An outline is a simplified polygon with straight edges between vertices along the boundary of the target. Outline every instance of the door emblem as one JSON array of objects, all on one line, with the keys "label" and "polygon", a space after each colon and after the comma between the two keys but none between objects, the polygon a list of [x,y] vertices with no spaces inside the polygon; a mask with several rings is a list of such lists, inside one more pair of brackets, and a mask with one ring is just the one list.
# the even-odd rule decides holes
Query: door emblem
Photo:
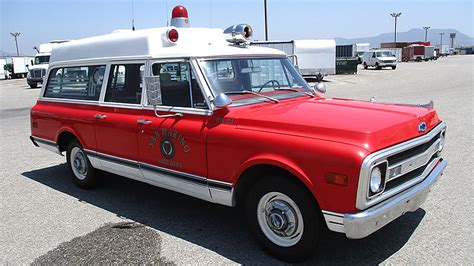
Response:
[{"label": "door emblem", "polygon": [[427,126],[425,122],[422,122],[418,124],[418,132],[425,132],[427,128]]},{"label": "door emblem", "polygon": [[175,153],[175,148],[172,140],[167,137],[163,137],[161,140],[160,145],[160,149],[162,154],[166,159],[170,160],[174,157]]}]

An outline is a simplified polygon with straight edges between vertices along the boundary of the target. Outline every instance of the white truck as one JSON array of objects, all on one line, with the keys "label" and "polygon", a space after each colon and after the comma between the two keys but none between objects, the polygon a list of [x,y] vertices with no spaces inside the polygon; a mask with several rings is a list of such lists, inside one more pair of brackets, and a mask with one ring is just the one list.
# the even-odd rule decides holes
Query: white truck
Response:
[{"label": "white truck", "polygon": [[30,67],[27,77],[27,81],[28,85],[32,88],[36,88],[38,85],[43,83],[43,79],[45,75],[48,68],[51,52],[53,48],[61,43],[68,42],[65,40],[58,40],[56,41],[52,41],[48,43],[40,44],[39,47],[38,52],[35,56],[34,61],[34,65]]},{"label": "white truck", "polygon": [[4,69],[6,79],[19,78],[23,78],[27,76],[28,70],[30,65],[32,65],[32,61],[33,61],[32,57],[18,56],[14,56],[10,57],[6,57],[6,63]]},{"label": "white truck", "polygon": [[336,73],[336,43],[334,39],[322,39],[318,40],[300,40],[278,41],[254,41],[250,45],[272,48],[280,50],[286,53],[291,59],[295,66],[297,66],[301,74],[306,78],[316,77],[321,73],[324,75],[331,75]]}]

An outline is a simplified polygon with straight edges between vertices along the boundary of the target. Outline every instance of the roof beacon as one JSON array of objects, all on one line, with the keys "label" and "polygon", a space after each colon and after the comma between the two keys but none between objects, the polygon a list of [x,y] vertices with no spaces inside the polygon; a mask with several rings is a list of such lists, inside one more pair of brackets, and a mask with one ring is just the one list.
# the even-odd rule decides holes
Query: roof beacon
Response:
[{"label": "roof beacon", "polygon": [[175,6],[172,11],[171,26],[178,27],[187,27],[191,26],[189,24],[188,12],[186,8],[184,6],[178,5],[179,6]]},{"label": "roof beacon", "polygon": [[226,40],[231,43],[234,44],[241,45],[245,45],[249,44],[251,38],[253,33],[252,27],[250,25],[246,24],[237,24],[227,28],[224,32],[225,35],[226,33]]}]

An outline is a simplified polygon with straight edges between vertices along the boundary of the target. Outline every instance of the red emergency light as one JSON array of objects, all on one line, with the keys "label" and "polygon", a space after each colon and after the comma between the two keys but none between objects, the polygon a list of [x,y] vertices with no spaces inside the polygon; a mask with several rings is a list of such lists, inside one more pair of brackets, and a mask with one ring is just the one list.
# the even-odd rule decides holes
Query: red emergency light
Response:
[{"label": "red emergency light", "polygon": [[174,7],[172,11],[172,18],[188,18],[188,14],[187,10],[184,6],[179,5],[175,7]]},{"label": "red emergency light", "polygon": [[178,27],[189,27],[189,21],[188,12],[186,8],[184,6],[178,5],[173,8],[172,13],[171,22],[171,26]]}]

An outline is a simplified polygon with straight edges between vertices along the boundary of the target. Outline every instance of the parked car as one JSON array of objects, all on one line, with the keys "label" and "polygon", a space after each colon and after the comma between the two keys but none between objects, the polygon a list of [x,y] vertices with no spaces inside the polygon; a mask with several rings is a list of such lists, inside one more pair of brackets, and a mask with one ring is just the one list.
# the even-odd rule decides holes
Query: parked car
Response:
[{"label": "parked car", "polygon": [[396,69],[397,64],[397,60],[395,56],[389,51],[385,50],[373,50],[364,53],[363,61],[363,65],[364,69],[368,69],[368,67],[374,67],[377,69],[381,69],[384,67],[391,67],[393,70]]}]

